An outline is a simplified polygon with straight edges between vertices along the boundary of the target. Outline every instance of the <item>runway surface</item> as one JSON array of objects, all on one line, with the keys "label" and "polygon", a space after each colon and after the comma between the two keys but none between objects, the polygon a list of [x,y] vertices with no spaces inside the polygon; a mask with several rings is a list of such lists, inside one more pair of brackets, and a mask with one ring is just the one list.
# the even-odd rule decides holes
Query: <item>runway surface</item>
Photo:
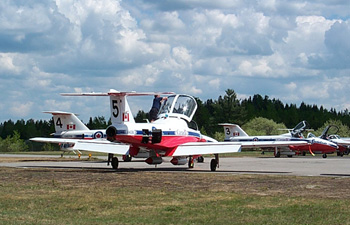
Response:
[{"label": "runway surface", "polygon": [[[350,176],[350,156],[342,157],[329,157],[325,159],[321,157],[301,157],[285,158],[263,157],[242,157],[220,158],[220,166],[216,172],[221,173],[252,174],[288,175],[301,176]],[[39,158],[57,158],[60,156],[36,155],[22,155],[0,154],[0,158],[13,157],[26,158],[26,160],[15,162],[0,162],[0,167],[40,168],[71,169],[71,168],[82,169],[99,169],[114,171],[106,163],[107,157],[98,157],[102,161],[80,161],[76,160],[72,161],[43,161]],[[194,169],[188,169],[187,165],[175,166],[168,161],[172,158],[166,158],[162,164],[156,166],[144,163],[142,159],[135,159],[131,162],[122,162],[120,157],[119,168],[117,171],[123,172],[132,171],[156,171],[160,172],[164,171],[171,172],[210,172],[210,162],[211,158],[205,158],[204,163],[195,163]],[[30,158],[36,158],[36,160],[30,160]],[[72,158],[77,159],[74,156]]]}]

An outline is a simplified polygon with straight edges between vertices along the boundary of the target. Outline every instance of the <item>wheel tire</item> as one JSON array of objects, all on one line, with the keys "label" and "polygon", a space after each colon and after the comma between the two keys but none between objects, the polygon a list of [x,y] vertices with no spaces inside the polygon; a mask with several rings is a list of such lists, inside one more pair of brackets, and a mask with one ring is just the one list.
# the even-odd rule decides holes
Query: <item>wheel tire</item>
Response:
[{"label": "wheel tire", "polygon": [[323,154],[322,156],[323,158],[327,158],[327,154]]},{"label": "wheel tire", "polygon": [[275,155],[276,158],[279,158],[280,156],[280,152],[277,152]]},{"label": "wheel tire", "polygon": [[119,162],[117,157],[113,157],[112,159],[112,163],[110,164],[112,164],[112,168],[114,169],[118,169]]},{"label": "wheel tire", "polygon": [[132,159],[133,158],[129,155],[125,155],[123,158],[124,162],[130,162]]},{"label": "wheel tire", "polygon": [[210,165],[211,171],[216,171],[217,165],[218,164],[216,159],[212,159]]},{"label": "wheel tire", "polygon": [[203,156],[199,156],[197,159],[198,164],[199,163],[203,163],[204,161],[204,157]]}]

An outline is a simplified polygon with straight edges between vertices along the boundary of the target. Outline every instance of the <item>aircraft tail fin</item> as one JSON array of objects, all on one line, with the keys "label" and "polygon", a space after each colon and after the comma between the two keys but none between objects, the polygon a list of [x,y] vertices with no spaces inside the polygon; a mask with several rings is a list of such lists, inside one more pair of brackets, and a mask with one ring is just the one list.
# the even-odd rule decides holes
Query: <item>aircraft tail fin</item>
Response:
[{"label": "aircraft tail fin", "polygon": [[112,124],[114,124],[135,123],[134,117],[133,116],[126,98],[128,96],[137,96],[162,95],[166,95],[175,94],[172,92],[137,92],[133,91],[129,92],[122,92],[112,89],[107,93],[94,93],[96,92],[88,93],[63,93],[60,95],[65,96],[109,96],[110,98],[110,107]]},{"label": "aircraft tail fin", "polygon": [[43,113],[47,113],[52,114],[54,121],[55,129],[55,133],[61,133],[65,131],[82,130],[89,130],[89,129],[74,113],[57,111],[46,111]]},{"label": "aircraft tail fin", "polygon": [[114,124],[135,123],[135,121],[131,111],[127,100],[126,95],[110,95],[110,104],[111,118],[112,124]]},{"label": "aircraft tail fin", "polygon": [[229,140],[232,137],[240,137],[249,136],[239,125],[227,123],[222,123],[224,124],[218,124],[224,126],[225,140]]}]

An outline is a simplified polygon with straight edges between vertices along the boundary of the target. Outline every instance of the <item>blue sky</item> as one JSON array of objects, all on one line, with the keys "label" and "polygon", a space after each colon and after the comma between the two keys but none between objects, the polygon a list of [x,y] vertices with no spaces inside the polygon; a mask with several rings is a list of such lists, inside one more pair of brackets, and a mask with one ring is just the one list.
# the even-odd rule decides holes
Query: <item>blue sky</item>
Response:
[{"label": "blue sky", "polygon": [[[209,0],[186,0],[177,1],[133,0],[127,1],[103,0],[1,0],[0,6],[0,93],[2,98],[0,102],[0,121],[23,119],[50,119],[49,115],[41,113],[47,110],[57,110],[78,113],[81,119],[86,122],[90,116],[109,116],[108,99],[101,97],[62,97],[58,93],[73,92],[105,92],[112,88],[121,91],[169,91],[193,95],[203,100],[216,99],[229,88],[235,90],[239,98],[246,98],[255,94],[267,95],[271,98],[277,98],[286,103],[294,103],[298,105],[302,102],[339,110],[350,109],[350,4],[348,0],[309,1],[289,0],[253,0],[249,1]],[[129,101],[134,113],[140,109],[148,111],[153,97],[138,97]]]}]

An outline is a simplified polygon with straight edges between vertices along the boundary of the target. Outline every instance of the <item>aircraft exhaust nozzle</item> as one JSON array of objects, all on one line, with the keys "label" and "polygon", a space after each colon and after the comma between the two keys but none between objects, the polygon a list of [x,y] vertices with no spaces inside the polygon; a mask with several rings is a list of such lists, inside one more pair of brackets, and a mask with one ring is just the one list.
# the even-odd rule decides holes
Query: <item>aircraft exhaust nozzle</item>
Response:
[{"label": "aircraft exhaust nozzle", "polygon": [[115,141],[116,139],[115,137],[117,133],[117,129],[113,126],[109,126],[106,130],[106,132],[107,140],[111,141]]}]

